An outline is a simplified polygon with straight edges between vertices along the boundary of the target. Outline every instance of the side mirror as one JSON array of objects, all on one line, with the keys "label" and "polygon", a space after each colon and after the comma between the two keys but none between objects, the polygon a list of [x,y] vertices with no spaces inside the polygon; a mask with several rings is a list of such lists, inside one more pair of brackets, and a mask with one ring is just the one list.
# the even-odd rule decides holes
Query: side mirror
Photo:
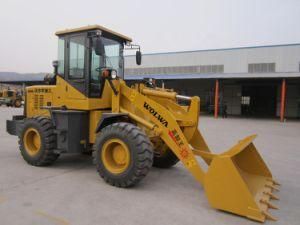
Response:
[{"label": "side mirror", "polygon": [[58,60],[54,60],[52,63],[52,65],[54,69],[54,75],[57,75],[58,71],[59,61]]},{"label": "side mirror", "polygon": [[97,37],[94,41],[94,47],[96,55],[101,56],[103,56],[105,53],[105,49],[101,38],[99,37]]},{"label": "side mirror", "polygon": [[136,51],[136,63],[137,65],[141,65],[142,61],[142,55],[141,51]]}]

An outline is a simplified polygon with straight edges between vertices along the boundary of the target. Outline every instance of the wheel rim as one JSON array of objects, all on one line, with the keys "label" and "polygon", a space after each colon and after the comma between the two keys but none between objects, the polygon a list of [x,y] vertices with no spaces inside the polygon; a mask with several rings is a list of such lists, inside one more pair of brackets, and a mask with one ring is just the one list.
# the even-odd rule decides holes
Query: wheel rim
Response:
[{"label": "wheel rim", "polygon": [[107,141],[106,141],[102,147],[101,156],[102,161],[105,167],[110,173],[117,174],[123,173],[128,167],[130,163],[130,154],[129,150],[127,146],[124,142],[119,139],[111,139]]},{"label": "wheel rim", "polygon": [[24,135],[23,142],[25,146],[25,149],[28,154],[32,156],[35,156],[40,151],[41,147],[41,137],[37,129],[33,128],[28,128],[30,129],[27,129]]}]

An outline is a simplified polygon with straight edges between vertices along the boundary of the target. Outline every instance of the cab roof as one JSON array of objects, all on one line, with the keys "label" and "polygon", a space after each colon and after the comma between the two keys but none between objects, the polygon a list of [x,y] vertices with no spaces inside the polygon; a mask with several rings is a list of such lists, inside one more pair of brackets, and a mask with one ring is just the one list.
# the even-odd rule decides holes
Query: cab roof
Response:
[{"label": "cab roof", "polygon": [[62,35],[74,33],[87,31],[94,30],[99,30],[104,32],[109,33],[118,37],[125,40],[126,41],[132,42],[132,40],[131,38],[116,32],[102,26],[98,25],[87,25],[89,26],[84,26],[82,27],[69,29],[61,30],[56,32],[55,35],[60,36]]}]

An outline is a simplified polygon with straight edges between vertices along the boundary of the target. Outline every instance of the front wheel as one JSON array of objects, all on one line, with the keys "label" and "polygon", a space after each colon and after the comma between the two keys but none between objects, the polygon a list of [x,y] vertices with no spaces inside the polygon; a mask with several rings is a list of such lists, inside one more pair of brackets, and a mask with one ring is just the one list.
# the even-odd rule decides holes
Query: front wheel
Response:
[{"label": "front wheel", "polygon": [[54,133],[54,128],[50,119],[43,117],[33,117],[35,118],[26,119],[23,128],[19,137],[19,147],[22,155],[25,161],[30,164],[34,166],[45,166],[53,163],[57,159],[59,155],[54,152],[56,145],[56,137]]},{"label": "front wheel", "polygon": [[147,175],[153,163],[153,148],[149,139],[139,127],[129,123],[120,122],[109,125],[101,130],[96,139],[96,142],[94,146],[94,162],[96,165],[97,170],[99,174],[105,181],[111,185],[119,187],[129,187],[135,185]]}]

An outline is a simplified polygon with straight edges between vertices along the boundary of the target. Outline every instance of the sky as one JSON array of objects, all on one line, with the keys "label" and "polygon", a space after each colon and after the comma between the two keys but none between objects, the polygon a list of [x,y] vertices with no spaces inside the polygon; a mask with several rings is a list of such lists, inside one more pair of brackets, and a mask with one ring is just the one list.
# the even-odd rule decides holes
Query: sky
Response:
[{"label": "sky", "polygon": [[96,24],[104,26],[133,38],[134,42],[141,45],[143,53],[148,53],[208,49],[226,48],[252,46],[300,43],[300,30],[299,26],[300,16],[300,0],[146,0],[105,0],[80,0],[2,0],[0,10],[0,27],[1,31],[0,42],[0,71],[25,73],[38,72],[52,72],[52,61],[57,58],[57,37],[53,34],[58,30]]}]

